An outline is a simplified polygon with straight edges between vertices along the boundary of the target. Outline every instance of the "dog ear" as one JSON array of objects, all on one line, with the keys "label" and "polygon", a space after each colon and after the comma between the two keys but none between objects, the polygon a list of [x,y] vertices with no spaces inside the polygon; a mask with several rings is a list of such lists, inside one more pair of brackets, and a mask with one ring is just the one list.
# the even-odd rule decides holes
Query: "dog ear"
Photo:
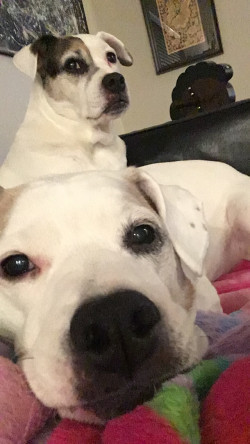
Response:
[{"label": "dog ear", "polygon": [[15,66],[22,72],[33,79],[34,80],[36,75],[37,69],[37,55],[33,53],[31,49],[32,45],[30,44],[26,46],[25,46],[14,55],[13,61]]},{"label": "dog ear", "polygon": [[202,204],[188,191],[177,186],[159,186],[153,178],[147,173],[138,170],[134,168],[129,168],[126,174],[128,179],[134,182],[139,191],[151,206],[160,216],[164,220],[167,231],[174,248],[181,261],[182,268],[186,276],[192,281],[203,274],[203,265],[208,246],[208,234],[203,213]]},{"label": "dog ear", "polygon": [[203,274],[203,266],[208,247],[209,238],[204,216],[202,204],[188,191],[178,186],[162,186],[161,190],[163,194],[165,202],[165,221],[167,229],[175,250],[181,260],[183,270],[188,278],[192,279],[199,277]]},{"label": "dog ear", "polygon": [[[16,67],[34,80],[37,72],[37,70],[40,74],[42,78],[44,74],[44,64],[47,60],[49,55],[53,52],[58,41],[57,37],[50,35],[43,35],[31,44],[24,47],[18,52],[15,55],[13,60]],[[51,66],[51,71],[53,68]]]},{"label": "dog ear", "polygon": [[122,65],[127,66],[131,66],[133,63],[133,59],[131,55],[126,48],[122,41],[119,40],[119,39],[112,35],[108,33],[102,31],[97,33],[97,37],[98,37],[102,39],[113,48],[116,52],[118,59]]}]

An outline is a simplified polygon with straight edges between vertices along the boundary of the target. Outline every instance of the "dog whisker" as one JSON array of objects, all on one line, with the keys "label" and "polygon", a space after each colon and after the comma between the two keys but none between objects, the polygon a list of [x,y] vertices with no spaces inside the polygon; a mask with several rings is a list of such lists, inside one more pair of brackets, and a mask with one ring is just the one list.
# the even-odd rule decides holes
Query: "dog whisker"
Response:
[{"label": "dog whisker", "polygon": [[20,357],[16,356],[17,362],[28,360],[31,360],[35,358],[31,356],[24,356]]},{"label": "dog whisker", "polygon": [[202,333],[197,336],[199,337],[207,337],[207,336],[204,332],[202,335]]},{"label": "dog whisker", "polygon": [[154,396],[157,394],[158,390],[155,384],[153,386],[154,392]]},{"label": "dog whisker", "polygon": [[27,351],[26,351],[22,349],[16,349],[14,355],[14,360],[15,362],[19,362],[27,360],[34,359],[34,357],[28,354]]}]

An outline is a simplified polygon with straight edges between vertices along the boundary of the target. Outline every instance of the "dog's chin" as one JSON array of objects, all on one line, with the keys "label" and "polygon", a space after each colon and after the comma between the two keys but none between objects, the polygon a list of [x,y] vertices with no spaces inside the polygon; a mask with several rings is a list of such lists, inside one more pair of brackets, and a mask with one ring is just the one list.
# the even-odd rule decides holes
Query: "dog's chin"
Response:
[{"label": "dog's chin", "polygon": [[128,107],[129,103],[129,101],[125,99],[118,99],[120,100],[115,100],[111,102],[109,102],[103,112],[104,115],[109,116],[114,119],[115,118],[119,117],[123,112],[125,112]]},{"label": "dog's chin", "polygon": [[160,389],[161,384],[152,384],[149,386],[140,386],[131,384],[127,387],[122,388],[112,392],[101,398],[97,398],[87,402],[83,402],[83,409],[89,411],[101,420],[106,421],[126,413],[132,410],[137,406],[143,404],[143,403],[152,399],[155,394],[156,390]]},{"label": "dog's chin", "polygon": [[58,408],[58,412],[61,417],[66,417],[81,422],[85,422],[98,425],[105,424],[106,421],[131,411],[138,406],[152,399],[156,392],[161,387],[161,383],[144,386],[140,386],[132,383],[128,384],[128,385],[101,396],[95,396],[88,400],[83,401],[75,407],[64,407]]},{"label": "dog's chin", "polygon": [[82,396],[81,407],[86,411],[90,412],[102,421],[106,421],[131,411],[139,405],[151,400],[161,388],[162,384],[176,376],[177,374],[182,373],[190,369],[193,363],[179,359],[179,363],[177,360],[174,365],[170,365],[167,371],[163,368],[159,368],[157,372],[153,372],[153,367],[146,372],[138,374],[133,380],[129,380],[120,386],[116,386],[115,379],[109,389],[104,387],[105,384],[98,385],[98,387],[89,386],[85,386],[82,392]]}]

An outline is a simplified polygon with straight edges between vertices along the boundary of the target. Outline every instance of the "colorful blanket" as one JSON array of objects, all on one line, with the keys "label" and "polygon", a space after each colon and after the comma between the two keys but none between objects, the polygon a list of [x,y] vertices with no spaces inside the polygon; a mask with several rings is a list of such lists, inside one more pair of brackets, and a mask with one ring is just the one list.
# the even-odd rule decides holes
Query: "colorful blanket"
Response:
[{"label": "colorful blanket", "polygon": [[[205,358],[194,368],[190,372],[176,376],[175,378],[165,383],[157,395],[146,405],[149,407],[161,417],[165,419],[178,433],[185,443],[198,444],[201,442],[199,423],[200,410],[202,403],[213,385],[224,371],[234,362],[250,355],[250,319],[249,315],[245,313],[243,307],[242,311],[235,312],[229,315],[212,313],[198,312],[196,322],[208,336],[210,345]],[[250,392],[249,394],[249,404],[250,402]]]},{"label": "colorful blanket", "polygon": [[[188,373],[176,377],[166,383],[158,394],[147,405],[168,421],[185,441],[192,444],[200,444],[199,416],[201,403],[205,398],[212,386],[219,377],[233,362],[250,355],[250,262],[243,261],[230,272],[218,279],[214,284],[220,297],[223,313],[201,312],[197,313],[196,323],[206,334],[209,340],[209,347],[204,360]],[[248,404],[250,398],[249,393]]]},{"label": "colorful blanket", "polygon": [[[209,347],[204,360],[189,373],[178,376],[164,385],[161,390],[147,406],[161,416],[166,418],[170,424],[175,428],[186,441],[195,444],[200,443],[199,418],[200,404],[207,394],[213,384],[224,370],[233,362],[250,355],[250,262],[244,261],[231,272],[218,279],[214,284],[220,296],[222,306],[224,313],[198,312],[196,322],[206,334],[209,340]],[[9,349],[3,343],[0,347],[0,354],[9,356]],[[42,437],[38,437],[31,443],[35,444],[45,442]]]}]

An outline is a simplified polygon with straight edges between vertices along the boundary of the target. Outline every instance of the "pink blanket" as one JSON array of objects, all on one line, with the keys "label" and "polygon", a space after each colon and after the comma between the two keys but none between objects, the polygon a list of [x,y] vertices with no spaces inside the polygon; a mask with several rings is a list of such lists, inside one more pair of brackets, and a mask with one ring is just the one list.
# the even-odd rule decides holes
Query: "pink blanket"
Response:
[{"label": "pink blanket", "polygon": [[222,308],[224,313],[228,314],[236,311],[242,309],[242,310],[250,312],[250,261],[243,261],[234,268],[231,272],[224,275],[219,278],[214,284],[217,291],[220,296]]}]

